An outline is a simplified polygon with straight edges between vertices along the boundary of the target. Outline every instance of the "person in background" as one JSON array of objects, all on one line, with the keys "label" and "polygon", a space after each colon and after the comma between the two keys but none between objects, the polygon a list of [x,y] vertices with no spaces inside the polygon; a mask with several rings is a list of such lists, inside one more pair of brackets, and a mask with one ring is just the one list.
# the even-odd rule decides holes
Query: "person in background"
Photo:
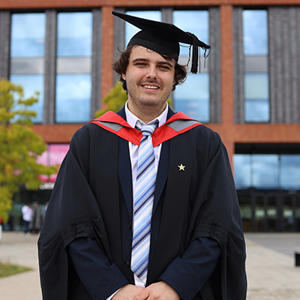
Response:
[{"label": "person in background", "polygon": [[37,202],[34,202],[32,208],[32,216],[31,221],[29,227],[30,231],[35,234],[39,233],[40,229],[41,229],[42,221],[42,216],[40,208]]},{"label": "person in background", "polygon": [[22,216],[24,227],[24,233],[27,234],[29,233],[29,227],[32,219],[33,211],[29,203],[26,203],[22,208]]}]

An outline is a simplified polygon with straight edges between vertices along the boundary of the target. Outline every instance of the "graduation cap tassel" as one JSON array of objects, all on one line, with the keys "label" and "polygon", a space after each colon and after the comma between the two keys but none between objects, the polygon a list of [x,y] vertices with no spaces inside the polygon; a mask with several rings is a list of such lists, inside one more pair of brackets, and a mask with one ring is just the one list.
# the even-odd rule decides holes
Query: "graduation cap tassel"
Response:
[{"label": "graduation cap tassel", "polygon": [[192,56],[192,63],[191,72],[196,74],[198,70],[198,46],[194,41],[193,45]]},{"label": "graduation cap tassel", "polygon": [[204,53],[204,68],[206,68],[206,65],[207,59],[210,53],[210,49],[205,48]]}]

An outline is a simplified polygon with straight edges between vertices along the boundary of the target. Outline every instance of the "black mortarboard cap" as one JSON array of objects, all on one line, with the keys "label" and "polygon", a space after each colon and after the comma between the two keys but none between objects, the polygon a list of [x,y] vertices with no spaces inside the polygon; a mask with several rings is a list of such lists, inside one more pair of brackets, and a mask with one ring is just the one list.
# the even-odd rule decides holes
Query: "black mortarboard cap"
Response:
[{"label": "black mortarboard cap", "polygon": [[128,43],[127,47],[134,45],[140,45],[159,53],[173,58],[178,62],[180,48],[178,43],[183,43],[193,45],[191,73],[197,73],[198,67],[198,46],[205,50],[204,56],[207,56],[210,46],[200,40],[193,34],[189,32],[185,32],[172,24],[150,20],[133,16],[115,11],[112,12],[112,13],[129,23],[141,29],[138,33],[134,35]]}]

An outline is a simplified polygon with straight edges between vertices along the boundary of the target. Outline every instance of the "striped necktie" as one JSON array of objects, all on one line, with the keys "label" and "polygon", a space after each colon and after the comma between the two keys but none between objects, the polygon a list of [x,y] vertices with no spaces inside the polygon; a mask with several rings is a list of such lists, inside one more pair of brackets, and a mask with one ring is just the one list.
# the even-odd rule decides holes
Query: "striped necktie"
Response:
[{"label": "striped necktie", "polygon": [[152,142],[152,134],[158,123],[152,124],[148,124],[142,125],[137,121],[137,128],[141,130],[143,135],[138,151],[138,164],[137,175],[133,199],[134,203],[133,208],[133,231],[132,250],[131,269],[138,278],[145,284],[147,276],[148,263],[150,244],[150,234],[152,211],[155,186],[156,177],[155,160]]}]

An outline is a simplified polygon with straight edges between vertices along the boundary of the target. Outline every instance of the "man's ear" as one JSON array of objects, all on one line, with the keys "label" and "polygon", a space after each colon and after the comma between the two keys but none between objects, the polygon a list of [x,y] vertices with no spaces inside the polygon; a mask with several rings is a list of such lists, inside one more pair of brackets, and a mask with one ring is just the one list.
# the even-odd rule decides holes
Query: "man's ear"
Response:
[{"label": "man's ear", "polygon": [[121,73],[123,74],[121,75],[123,80],[126,80],[126,74],[125,73]]}]

